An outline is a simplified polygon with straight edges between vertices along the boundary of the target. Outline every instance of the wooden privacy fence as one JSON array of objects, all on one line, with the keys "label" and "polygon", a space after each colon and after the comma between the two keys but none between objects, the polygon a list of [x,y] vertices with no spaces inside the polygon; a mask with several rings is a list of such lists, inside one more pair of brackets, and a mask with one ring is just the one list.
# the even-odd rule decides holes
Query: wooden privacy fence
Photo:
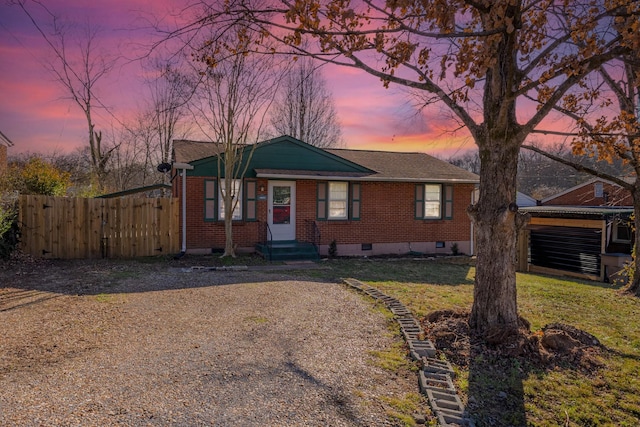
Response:
[{"label": "wooden privacy fence", "polygon": [[21,233],[21,246],[24,252],[36,257],[53,258],[85,258],[150,256],[179,252],[179,218],[178,199],[160,198],[126,198],[104,199],[73,198],[27,195],[20,196],[19,209],[19,217]]}]

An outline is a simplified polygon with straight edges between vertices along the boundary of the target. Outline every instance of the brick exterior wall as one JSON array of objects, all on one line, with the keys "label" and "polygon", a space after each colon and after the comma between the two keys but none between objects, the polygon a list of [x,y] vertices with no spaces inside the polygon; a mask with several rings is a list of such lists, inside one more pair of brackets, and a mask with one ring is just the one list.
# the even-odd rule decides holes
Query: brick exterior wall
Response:
[{"label": "brick exterior wall", "polygon": [[[453,218],[449,220],[420,220],[414,218],[415,183],[373,182],[361,182],[361,220],[316,221],[316,206],[317,182],[312,180],[298,180],[296,184],[296,238],[300,241],[309,241],[312,234],[312,225],[315,220],[321,233],[320,252],[326,254],[328,246],[334,239],[338,243],[338,255],[370,255],[398,253],[413,251],[428,253],[451,253],[451,244],[457,243],[461,253],[470,253],[471,223],[466,211],[471,201],[471,194],[474,188],[473,184],[454,185]],[[187,177],[187,250],[193,252],[207,252],[214,248],[224,248],[224,222],[204,222],[204,183],[205,177]],[[264,200],[257,200],[257,222],[234,221],[233,236],[239,250],[252,250],[255,244],[263,240],[264,227],[259,224],[267,221],[267,196],[268,180],[257,179],[258,196],[264,196]],[[174,197],[180,197],[181,178],[175,178],[174,183]],[[362,250],[361,244],[372,244],[372,250]],[[436,249],[436,242],[445,242],[444,248]]]},{"label": "brick exterior wall", "polygon": [[566,205],[589,206],[633,206],[632,198],[630,193],[621,187],[606,182],[602,182],[603,186],[603,195],[606,197],[595,197],[595,182],[589,184],[544,202],[543,205]]},{"label": "brick exterior wall", "polygon": [[1,174],[7,170],[7,148],[4,144],[0,144],[0,174]]}]

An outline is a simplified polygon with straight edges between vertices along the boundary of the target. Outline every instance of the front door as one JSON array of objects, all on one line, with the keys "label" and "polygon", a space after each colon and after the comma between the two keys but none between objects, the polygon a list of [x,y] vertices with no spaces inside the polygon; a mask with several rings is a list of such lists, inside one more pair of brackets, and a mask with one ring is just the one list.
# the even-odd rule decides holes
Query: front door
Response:
[{"label": "front door", "polygon": [[269,181],[268,188],[268,222],[271,232],[273,241],[295,240],[295,181]]}]

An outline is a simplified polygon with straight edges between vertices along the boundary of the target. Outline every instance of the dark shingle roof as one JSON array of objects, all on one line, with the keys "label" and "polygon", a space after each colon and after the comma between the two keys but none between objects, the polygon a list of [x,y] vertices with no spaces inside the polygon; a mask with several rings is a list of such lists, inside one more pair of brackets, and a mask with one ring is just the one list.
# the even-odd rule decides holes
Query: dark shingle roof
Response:
[{"label": "dark shingle roof", "polygon": [[218,155],[221,151],[221,145],[213,142],[208,142],[185,140],[174,140],[173,145],[174,157],[174,161],[180,163],[187,163],[204,158]]},{"label": "dark shingle roof", "polygon": [[[362,179],[384,181],[389,180],[446,182],[458,182],[475,183],[479,182],[479,177],[475,174],[424,153],[413,153],[341,149],[326,149],[325,151],[376,172],[372,174],[363,174]],[[175,140],[174,145],[174,161],[181,163],[188,163],[208,157],[220,154],[220,145],[212,142],[201,142],[185,140]],[[304,175],[303,171],[270,171],[266,169],[260,171],[267,172],[296,175]],[[310,175],[322,176],[317,171]],[[330,174],[332,176],[339,176],[335,173]]]},{"label": "dark shingle roof", "polygon": [[344,149],[328,149],[327,151],[377,172],[375,177],[381,179],[393,179],[449,181],[472,182],[479,182],[479,177],[475,174],[429,155],[424,153],[411,153]]}]

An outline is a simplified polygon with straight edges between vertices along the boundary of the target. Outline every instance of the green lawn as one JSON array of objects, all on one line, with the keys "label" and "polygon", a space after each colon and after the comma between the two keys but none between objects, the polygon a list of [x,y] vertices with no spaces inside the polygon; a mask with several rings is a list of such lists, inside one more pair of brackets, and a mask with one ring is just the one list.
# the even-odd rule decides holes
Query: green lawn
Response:
[{"label": "green lawn", "polygon": [[[517,359],[473,360],[466,366],[456,367],[460,374],[456,381],[466,399],[469,394],[473,396],[471,407],[478,425],[587,426],[640,426],[640,299],[620,294],[619,290],[607,284],[531,274],[517,274],[519,313],[530,322],[533,332],[550,323],[565,323],[595,335],[606,348],[597,359],[603,365],[599,368],[581,371],[570,366],[555,366],[551,369],[541,369]],[[353,277],[363,281],[400,300],[419,317],[436,310],[454,308],[468,310],[472,304],[474,268],[467,265],[458,265],[422,260],[339,260],[327,262],[330,269],[305,273],[326,278]],[[496,405],[496,395],[505,401]],[[486,355],[475,355],[481,359]]]}]

